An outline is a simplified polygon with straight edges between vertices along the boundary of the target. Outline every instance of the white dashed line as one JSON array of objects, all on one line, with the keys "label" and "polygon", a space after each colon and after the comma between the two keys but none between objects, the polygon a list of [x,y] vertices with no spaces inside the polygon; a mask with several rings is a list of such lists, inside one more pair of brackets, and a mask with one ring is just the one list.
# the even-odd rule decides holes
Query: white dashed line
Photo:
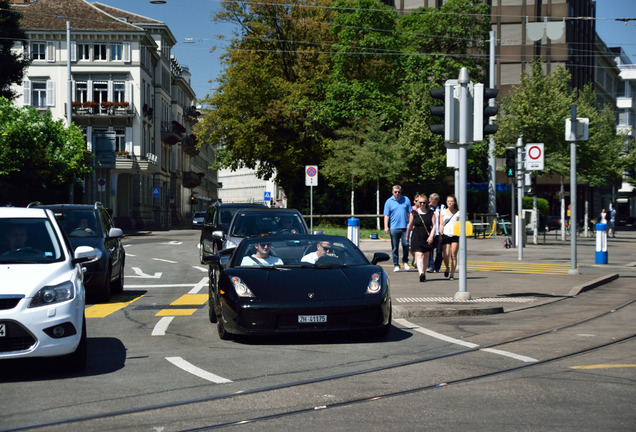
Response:
[{"label": "white dashed line", "polygon": [[208,283],[208,277],[205,277],[191,289],[188,293],[189,294],[198,294],[201,289],[205,287]]},{"label": "white dashed line", "polygon": [[166,361],[167,360],[176,366],[187,372],[204,379],[212,382],[221,384],[224,383],[231,383],[232,381],[228,379],[219,376],[206,371],[193,365],[180,357],[166,357]]},{"label": "white dashed line", "polygon": [[[476,348],[480,346],[470,342],[459,340],[413,324],[406,320],[402,319],[395,319],[394,321],[405,328],[410,329],[447,342],[470,348]],[[513,353],[506,351],[488,348],[484,348],[479,350],[491,353],[509,357],[525,362],[537,362],[538,360],[533,358]]]},{"label": "white dashed line", "polygon": [[164,336],[171,322],[175,317],[173,316],[165,316],[167,317],[162,317],[157,323],[154,328],[151,335],[154,336]]}]

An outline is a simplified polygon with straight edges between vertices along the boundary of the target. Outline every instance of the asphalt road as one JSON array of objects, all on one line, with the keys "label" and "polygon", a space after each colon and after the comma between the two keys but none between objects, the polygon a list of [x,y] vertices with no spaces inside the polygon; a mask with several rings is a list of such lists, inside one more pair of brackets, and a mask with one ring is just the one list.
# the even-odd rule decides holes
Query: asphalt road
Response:
[{"label": "asphalt road", "polygon": [[[264,431],[305,429],[318,431],[443,429],[448,430],[635,430],[636,414],[633,409],[636,364],[634,276],[621,270],[621,277],[578,296],[510,312],[484,316],[410,317],[397,319],[388,337],[382,341],[355,336],[262,338],[253,340],[221,341],[207,318],[206,269],[198,263],[198,231],[176,230],[126,238],[127,264],[124,295],[106,304],[86,306],[90,362],[82,375],[59,374],[50,360],[0,362],[0,430],[130,430],[167,431],[227,428]],[[396,294],[411,281],[406,272],[391,278]]]}]

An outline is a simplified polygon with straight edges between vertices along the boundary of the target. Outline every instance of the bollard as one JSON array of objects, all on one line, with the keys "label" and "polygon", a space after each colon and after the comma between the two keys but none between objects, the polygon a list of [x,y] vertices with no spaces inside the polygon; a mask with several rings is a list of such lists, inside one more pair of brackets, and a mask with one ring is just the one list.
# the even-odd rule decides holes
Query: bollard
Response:
[{"label": "bollard", "polygon": [[595,227],[596,231],[595,264],[608,264],[608,259],[607,236],[607,224],[601,223],[597,223]]},{"label": "bollard", "polygon": [[348,230],[347,235],[348,239],[354,243],[359,248],[359,240],[360,220],[357,218],[353,218],[353,217],[348,219]]}]

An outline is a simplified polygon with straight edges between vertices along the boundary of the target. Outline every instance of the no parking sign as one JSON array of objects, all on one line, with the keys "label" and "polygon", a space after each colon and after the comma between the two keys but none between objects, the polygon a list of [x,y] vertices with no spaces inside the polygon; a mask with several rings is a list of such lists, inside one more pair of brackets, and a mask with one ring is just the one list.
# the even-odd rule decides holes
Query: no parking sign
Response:
[{"label": "no parking sign", "polygon": [[525,170],[544,170],[544,143],[530,143],[525,146],[526,155],[525,162]]},{"label": "no parking sign", "polygon": [[305,182],[306,186],[317,186],[318,184],[318,166],[316,165],[307,165],[309,166],[305,166]]}]

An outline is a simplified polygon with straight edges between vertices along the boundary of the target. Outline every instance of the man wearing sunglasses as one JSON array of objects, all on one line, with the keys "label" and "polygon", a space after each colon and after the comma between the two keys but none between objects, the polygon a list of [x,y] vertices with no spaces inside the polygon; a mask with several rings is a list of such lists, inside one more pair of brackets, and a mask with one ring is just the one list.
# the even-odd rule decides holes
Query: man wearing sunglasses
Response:
[{"label": "man wearing sunglasses", "polygon": [[411,269],[408,263],[409,255],[409,245],[406,233],[409,220],[409,215],[412,209],[411,203],[408,197],[402,195],[401,190],[401,186],[395,184],[392,188],[392,196],[385,202],[384,211],[384,232],[391,235],[392,253],[395,272],[400,270],[399,261],[399,247],[401,242],[403,249],[403,254],[402,258],[404,270]]},{"label": "man wearing sunglasses", "polygon": [[261,242],[254,245],[256,251],[253,255],[245,256],[241,262],[241,266],[265,266],[284,265],[283,261],[278,257],[272,256],[270,255],[271,247],[271,242]]},{"label": "man wearing sunglasses", "polygon": [[302,257],[301,262],[312,263],[310,264],[315,264],[319,258],[326,255],[331,252],[332,248],[331,242],[327,241],[322,241],[317,243],[317,248],[316,252],[312,252]]}]

